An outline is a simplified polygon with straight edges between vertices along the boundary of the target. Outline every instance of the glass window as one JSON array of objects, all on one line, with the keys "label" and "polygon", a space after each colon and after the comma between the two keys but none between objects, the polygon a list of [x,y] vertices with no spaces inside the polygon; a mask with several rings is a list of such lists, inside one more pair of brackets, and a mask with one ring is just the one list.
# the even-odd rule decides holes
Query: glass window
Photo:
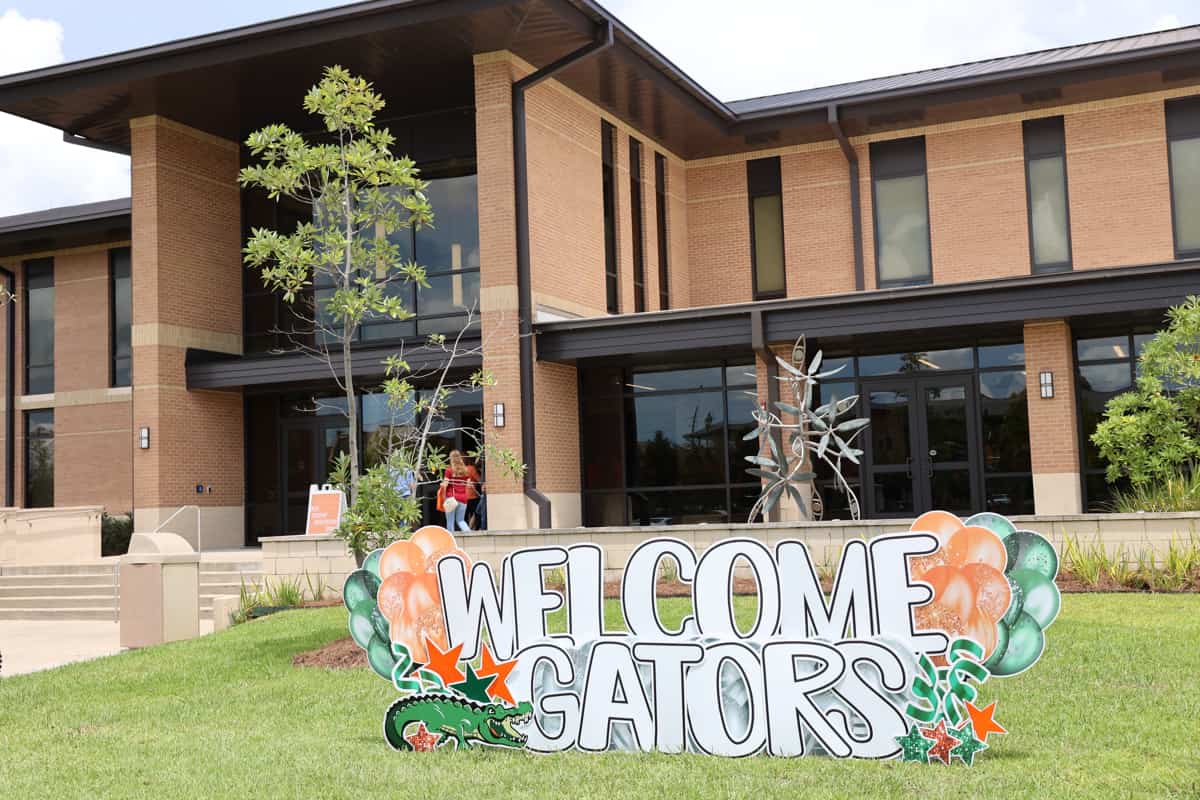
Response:
[{"label": "glass window", "polygon": [[1110,511],[1113,489],[1122,486],[1108,483],[1105,478],[1105,463],[1090,438],[1103,418],[1107,402],[1119,394],[1132,388],[1136,363],[1135,352],[1139,352],[1149,337],[1142,335],[1133,336],[1124,335],[1082,339],[1076,340],[1076,351],[1079,364],[1077,370],[1077,390],[1082,437],[1081,454],[1084,477],[1085,509],[1089,511]]},{"label": "glass window", "polygon": [[1031,471],[1028,413],[1026,390],[1026,375],[1024,371],[980,372],[980,409],[984,472],[1027,472]]},{"label": "glass window", "polygon": [[979,368],[987,368],[1021,366],[1025,365],[1025,357],[1023,344],[983,346],[978,348]]},{"label": "glass window", "polygon": [[1078,360],[1081,362],[1102,360],[1125,359],[1129,358],[1129,336],[1115,336],[1078,340],[1076,345]]},{"label": "glass window", "polygon": [[859,373],[865,376],[931,371],[962,370],[974,368],[974,351],[972,347],[945,350],[923,351],[859,357]]},{"label": "glass window", "polygon": [[618,266],[617,245],[616,168],[616,128],[609,123],[601,121],[602,182],[605,249],[605,264],[607,311],[612,314],[619,313]]},{"label": "glass window", "polygon": [[26,379],[25,392],[29,394],[54,393],[54,358],[55,332],[53,259],[46,258],[26,262],[24,266],[25,280],[25,348]]},{"label": "glass window", "polygon": [[131,375],[132,353],[131,347],[132,303],[131,252],[127,247],[110,251],[112,327],[111,336],[112,362],[111,385],[116,386],[131,386]]},{"label": "glass window", "polygon": [[1166,116],[1175,247],[1177,257],[1200,252],[1200,96],[1166,102]]},{"label": "glass window", "polygon": [[628,385],[636,392],[654,391],[718,389],[722,386],[722,371],[720,367],[633,373],[632,378]]},{"label": "glass window", "polygon": [[748,188],[750,199],[751,250],[754,293],[755,299],[783,296],[786,292],[783,218],[780,157],[749,160],[747,166]]},{"label": "glass window", "polygon": [[670,308],[668,231],[667,226],[667,190],[666,183],[667,165],[665,155],[655,152],[655,190],[658,262],[659,297],[659,309],[665,310]]},{"label": "glass window", "polygon": [[54,411],[50,409],[25,412],[26,449],[25,456],[25,508],[54,507]]},{"label": "glass window", "polygon": [[724,484],[726,479],[724,445],[725,436],[723,395],[719,391],[681,394],[639,396],[630,401],[628,414],[633,427],[633,440],[629,455],[628,485],[649,487],[715,484]]},{"label": "glass window", "polygon": [[631,137],[629,142],[630,174],[630,200],[631,231],[633,242],[633,272],[635,303],[635,312],[646,311],[645,269],[644,264],[645,249],[643,226],[642,169],[642,149],[640,141]]},{"label": "glass window", "polygon": [[1058,271],[1070,268],[1069,214],[1065,157],[1065,139],[1062,116],[1025,121],[1024,130],[1031,252],[1034,272]]},{"label": "glass window", "polygon": [[915,138],[873,143],[870,152],[873,186],[877,272],[879,286],[925,283],[931,280],[930,239],[924,138]]}]

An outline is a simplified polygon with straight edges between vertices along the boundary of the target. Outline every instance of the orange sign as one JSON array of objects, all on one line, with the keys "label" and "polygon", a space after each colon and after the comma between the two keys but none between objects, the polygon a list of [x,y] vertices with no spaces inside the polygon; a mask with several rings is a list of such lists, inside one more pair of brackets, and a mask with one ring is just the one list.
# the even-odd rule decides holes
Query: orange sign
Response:
[{"label": "orange sign", "polygon": [[341,518],[345,508],[345,496],[341,491],[328,485],[321,487],[313,484],[310,489],[306,528],[306,534],[311,535],[333,533],[340,524]]}]

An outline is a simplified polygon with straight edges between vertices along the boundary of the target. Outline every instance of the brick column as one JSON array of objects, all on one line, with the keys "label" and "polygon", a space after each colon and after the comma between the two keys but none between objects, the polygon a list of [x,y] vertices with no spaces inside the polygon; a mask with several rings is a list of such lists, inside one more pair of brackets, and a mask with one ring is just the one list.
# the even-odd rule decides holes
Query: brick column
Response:
[{"label": "brick column", "polygon": [[[160,117],[144,117],[131,120],[133,328],[133,423],[135,435],[142,427],[150,428],[150,448],[134,450],[134,500],[137,529],[148,532],[182,505],[201,505],[201,545],[206,549],[241,546],[244,541],[244,505],[243,413],[241,392],[187,391],[185,357],[188,347],[237,354],[242,353],[241,253],[240,197],[236,179],[239,163],[239,145]],[[194,518],[185,513],[170,528],[195,541]],[[207,491],[197,495],[196,486],[203,484]]]},{"label": "brick column", "polygon": [[[1024,336],[1030,444],[1034,487],[1035,511],[1039,514],[1063,514],[1080,513],[1082,507],[1077,409],[1072,351],[1072,339],[1069,324],[1063,320],[1027,322],[1024,328]],[[1049,399],[1040,398],[1039,374],[1049,370],[1054,376],[1054,397]]]}]

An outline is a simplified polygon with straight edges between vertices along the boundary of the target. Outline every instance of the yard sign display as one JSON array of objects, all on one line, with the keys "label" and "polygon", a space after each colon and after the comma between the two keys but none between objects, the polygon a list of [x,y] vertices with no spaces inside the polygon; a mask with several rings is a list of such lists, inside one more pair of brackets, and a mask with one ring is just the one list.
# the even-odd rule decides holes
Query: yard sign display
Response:
[{"label": "yard sign display", "polygon": [[346,507],[346,498],[343,492],[329,484],[322,486],[314,484],[310,486],[306,522],[306,535],[325,534],[333,533],[339,526]]},{"label": "yard sign display", "polygon": [[[802,541],[782,541],[772,549],[750,538],[719,540],[698,555],[690,544],[674,538],[649,538],[631,553],[620,583],[620,604],[628,631],[607,630],[604,619],[604,553],[595,545],[529,547],[507,555],[498,576],[487,563],[473,564],[448,531],[433,525],[370,555],[343,587],[351,634],[376,672],[391,682],[399,695],[384,714],[384,737],[395,750],[413,751],[482,746],[550,753],[568,750],[689,752],[734,757],[823,755],[969,765],[989,747],[989,737],[1007,732],[996,717],[997,705],[980,700],[980,685],[1028,670],[1044,652],[1045,630],[1058,614],[1057,555],[1047,539],[990,512],[962,520],[942,511],[921,516],[907,532],[845,542],[829,597],[822,590],[810,551]],[[691,590],[690,614],[679,623],[661,618],[656,602],[656,584],[665,561]],[[734,619],[733,578],[738,567],[747,567],[757,586],[756,613],[748,627]],[[546,570],[563,574],[563,592],[546,588]]]}]

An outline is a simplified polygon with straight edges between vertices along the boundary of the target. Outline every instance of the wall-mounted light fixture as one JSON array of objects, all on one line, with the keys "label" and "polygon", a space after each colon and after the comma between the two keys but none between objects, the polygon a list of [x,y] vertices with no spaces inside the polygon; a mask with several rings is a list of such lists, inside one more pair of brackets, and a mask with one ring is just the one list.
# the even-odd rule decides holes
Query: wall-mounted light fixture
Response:
[{"label": "wall-mounted light fixture", "polygon": [[1043,399],[1051,399],[1055,396],[1054,392],[1053,373],[1049,370],[1040,372],[1039,376],[1040,396]]},{"label": "wall-mounted light fixture", "polygon": [[145,426],[140,428],[139,435],[139,448],[147,451],[150,447],[150,428]]},{"label": "wall-mounted light fixture", "polygon": [[505,427],[505,407],[503,403],[495,403],[493,407],[493,427],[498,429]]}]

